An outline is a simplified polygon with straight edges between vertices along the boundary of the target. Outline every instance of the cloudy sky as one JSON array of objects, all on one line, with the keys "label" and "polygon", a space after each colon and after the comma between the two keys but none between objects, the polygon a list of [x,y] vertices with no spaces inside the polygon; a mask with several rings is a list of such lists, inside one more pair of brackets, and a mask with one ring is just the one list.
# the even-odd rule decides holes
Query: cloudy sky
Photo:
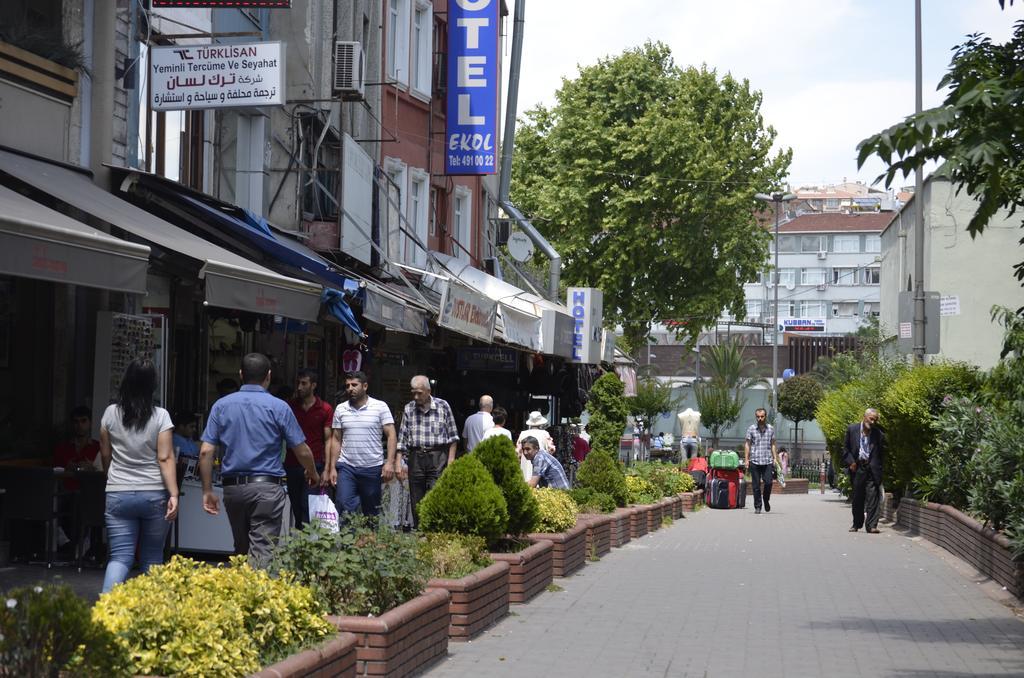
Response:
[{"label": "cloudy sky", "polygon": [[[678,65],[705,65],[747,80],[764,94],[763,116],[778,132],[777,145],[794,149],[790,180],[795,185],[838,182],[844,179],[873,181],[884,167],[874,160],[857,172],[855,147],[860,140],[901,120],[914,109],[914,0],[634,0],[625,3],[606,0],[538,0],[526,3],[524,45],[519,104],[520,113],[538,103],[551,104],[563,78],[574,78],[579,67],[654,39],[668,44]],[[952,49],[967,33],[984,32],[1000,43],[1009,37],[1013,22],[1024,19],[1024,1],[1000,11],[998,0],[923,0],[923,73],[924,107],[941,103],[942,97],[935,87],[949,64]],[[507,0],[511,13],[515,0]]]}]

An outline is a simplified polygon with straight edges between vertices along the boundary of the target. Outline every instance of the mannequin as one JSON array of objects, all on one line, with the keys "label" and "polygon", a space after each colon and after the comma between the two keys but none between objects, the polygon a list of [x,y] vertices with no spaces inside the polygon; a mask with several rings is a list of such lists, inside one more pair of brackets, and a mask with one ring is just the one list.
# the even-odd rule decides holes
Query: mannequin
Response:
[{"label": "mannequin", "polygon": [[677,415],[681,429],[680,449],[686,451],[686,455],[688,459],[692,457],[696,451],[699,439],[700,419],[701,417],[700,412],[696,411],[691,408],[688,408]]}]

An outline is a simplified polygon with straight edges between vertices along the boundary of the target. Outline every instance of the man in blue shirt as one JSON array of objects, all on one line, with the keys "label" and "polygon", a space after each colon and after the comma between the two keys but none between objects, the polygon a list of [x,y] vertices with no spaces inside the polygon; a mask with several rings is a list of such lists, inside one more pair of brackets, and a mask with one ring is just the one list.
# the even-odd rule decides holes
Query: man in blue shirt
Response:
[{"label": "man in blue shirt", "polygon": [[530,487],[548,487],[554,489],[569,490],[570,486],[561,463],[550,453],[539,449],[539,440],[529,435],[521,443],[524,456],[532,462],[532,476],[528,483]]},{"label": "man in blue shirt", "polygon": [[239,391],[222,397],[214,404],[205,430],[201,438],[200,461],[204,510],[211,515],[219,514],[218,499],[212,488],[213,456],[218,445],[224,450],[221,468],[224,503],[232,530],[236,554],[247,554],[253,567],[267,567],[275,541],[282,531],[283,515],[287,500],[286,475],[281,459],[282,441],[293,452],[304,469],[307,482],[312,486],[319,485],[319,475],[304,435],[289,405],[266,391],[271,379],[270,360],[262,354],[250,353],[243,358],[240,374],[243,385]]}]

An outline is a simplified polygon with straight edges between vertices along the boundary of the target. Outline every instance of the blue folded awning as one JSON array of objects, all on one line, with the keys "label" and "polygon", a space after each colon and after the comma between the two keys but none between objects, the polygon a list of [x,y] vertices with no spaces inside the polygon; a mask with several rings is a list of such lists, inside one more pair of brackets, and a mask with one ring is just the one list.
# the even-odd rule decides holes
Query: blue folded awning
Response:
[{"label": "blue folded awning", "polygon": [[188,189],[162,178],[136,172],[137,176],[144,180],[148,188],[160,193],[163,197],[178,200],[193,211],[201,214],[231,236],[239,238],[262,251],[271,259],[290,268],[306,272],[324,285],[321,301],[323,306],[331,315],[360,336],[363,332],[346,300],[346,296],[359,294],[361,287],[359,281],[346,277],[336,270],[331,262],[300,243],[275,233],[264,218],[247,210],[226,204],[222,208],[212,203],[215,199],[201,199],[188,194]]}]

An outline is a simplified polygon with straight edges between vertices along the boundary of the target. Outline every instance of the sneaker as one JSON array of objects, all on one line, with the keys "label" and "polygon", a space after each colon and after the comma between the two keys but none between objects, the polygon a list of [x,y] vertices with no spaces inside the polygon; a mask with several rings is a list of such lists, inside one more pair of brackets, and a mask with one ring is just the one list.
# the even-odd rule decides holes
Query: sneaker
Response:
[{"label": "sneaker", "polygon": [[764,502],[764,509],[766,513],[771,511],[770,506],[770,505],[768,501],[766,499]]}]

